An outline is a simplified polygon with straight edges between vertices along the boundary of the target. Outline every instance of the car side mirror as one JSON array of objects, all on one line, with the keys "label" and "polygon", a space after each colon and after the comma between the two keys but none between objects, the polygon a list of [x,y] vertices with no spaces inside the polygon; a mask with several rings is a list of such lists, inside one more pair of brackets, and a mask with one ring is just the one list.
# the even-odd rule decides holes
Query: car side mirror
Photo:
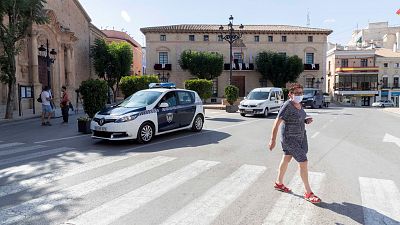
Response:
[{"label": "car side mirror", "polygon": [[274,97],[270,97],[270,99],[271,101],[275,101],[277,99]]},{"label": "car side mirror", "polygon": [[159,106],[161,108],[168,108],[169,106],[170,105],[166,102],[162,102]]}]

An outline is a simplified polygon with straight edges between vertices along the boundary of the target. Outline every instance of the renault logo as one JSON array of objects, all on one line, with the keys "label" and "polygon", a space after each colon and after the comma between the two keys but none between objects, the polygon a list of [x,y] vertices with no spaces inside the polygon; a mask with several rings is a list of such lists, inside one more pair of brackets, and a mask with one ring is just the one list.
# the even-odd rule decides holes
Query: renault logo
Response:
[{"label": "renault logo", "polygon": [[101,118],[98,122],[99,125],[101,126],[105,124],[105,119],[103,118]]},{"label": "renault logo", "polygon": [[171,113],[167,113],[166,116],[167,122],[170,123],[172,122],[173,118],[173,114]]}]

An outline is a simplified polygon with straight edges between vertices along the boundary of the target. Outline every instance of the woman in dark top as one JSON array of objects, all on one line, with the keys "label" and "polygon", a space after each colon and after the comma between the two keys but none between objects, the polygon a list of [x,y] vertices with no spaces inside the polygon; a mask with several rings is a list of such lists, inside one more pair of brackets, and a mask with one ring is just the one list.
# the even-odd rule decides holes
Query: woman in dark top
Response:
[{"label": "woman in dark top", "polygon": [[308,148],[307,137],[305,128],[305,124],[309,124],[313,121],[312,118],[306,118],[306,113],[302,107],[301,102],[303,95],[303,88],[300,84],[294,83],[296,84],[290,84],[289,91],[289,100],[284,103],[274,123],[272,131],[272,136],[269,145],[269,149],[272,151],[276,144],[276,138],[279,126],[283,122],[281,130],[281,142],[284,153],[283,157],[280,163],[278,177],[274,186],[277,190],[289,193],[291,190],[283,184],[283,179],[289,163],[293,157],[299,164],[300,170],[300,175],[304,184],[305,190],[304,198],[312,203],[318,203],[322,200],[313,193],[309,184],[308,175],[308,163],[307,156]]}]

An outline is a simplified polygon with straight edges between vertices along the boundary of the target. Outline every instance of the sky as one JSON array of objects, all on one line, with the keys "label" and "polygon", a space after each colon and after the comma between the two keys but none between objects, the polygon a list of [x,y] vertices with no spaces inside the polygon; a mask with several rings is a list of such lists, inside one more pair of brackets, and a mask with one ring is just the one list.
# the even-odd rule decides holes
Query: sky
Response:
[{"label": "sky", "polygon": [[275,25],[282,25],[307,26],[307,13],[310,18],[310,27],[332,29],[333,33],[328,37],[328,41],[333,43],[346,44],[351,38],[352,31],[357,28],[366,28],[369,22],[389,22],[389,26],[400,26],[400,15],[395,14],[400,7],[400,0],[338,0],[334,1],[316,0],[251,0],[243,1],[233,0],[229,1],[223,0],[162,0],[79,0],[92,20],[92,23],[101,29],[113,29],[127,32],[138,42],[144,46],[145,40],[144,35],[140,32],[140,28],[145,27],[180,24],[227,24],[230,15],[234,16],[234,24]]}]

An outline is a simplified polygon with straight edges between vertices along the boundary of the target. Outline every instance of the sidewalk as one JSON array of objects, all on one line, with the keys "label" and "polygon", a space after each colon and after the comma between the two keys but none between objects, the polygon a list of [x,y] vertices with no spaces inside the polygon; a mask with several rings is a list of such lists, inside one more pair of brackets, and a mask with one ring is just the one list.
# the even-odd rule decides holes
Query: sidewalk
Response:
[{"label": "sidewalk", "polygon": [[400,108],[399,107],[395,107],[391,108],[393,107],[390,107],[382,109],[385,110],[387,112],[388,112],[400,115]]}]

